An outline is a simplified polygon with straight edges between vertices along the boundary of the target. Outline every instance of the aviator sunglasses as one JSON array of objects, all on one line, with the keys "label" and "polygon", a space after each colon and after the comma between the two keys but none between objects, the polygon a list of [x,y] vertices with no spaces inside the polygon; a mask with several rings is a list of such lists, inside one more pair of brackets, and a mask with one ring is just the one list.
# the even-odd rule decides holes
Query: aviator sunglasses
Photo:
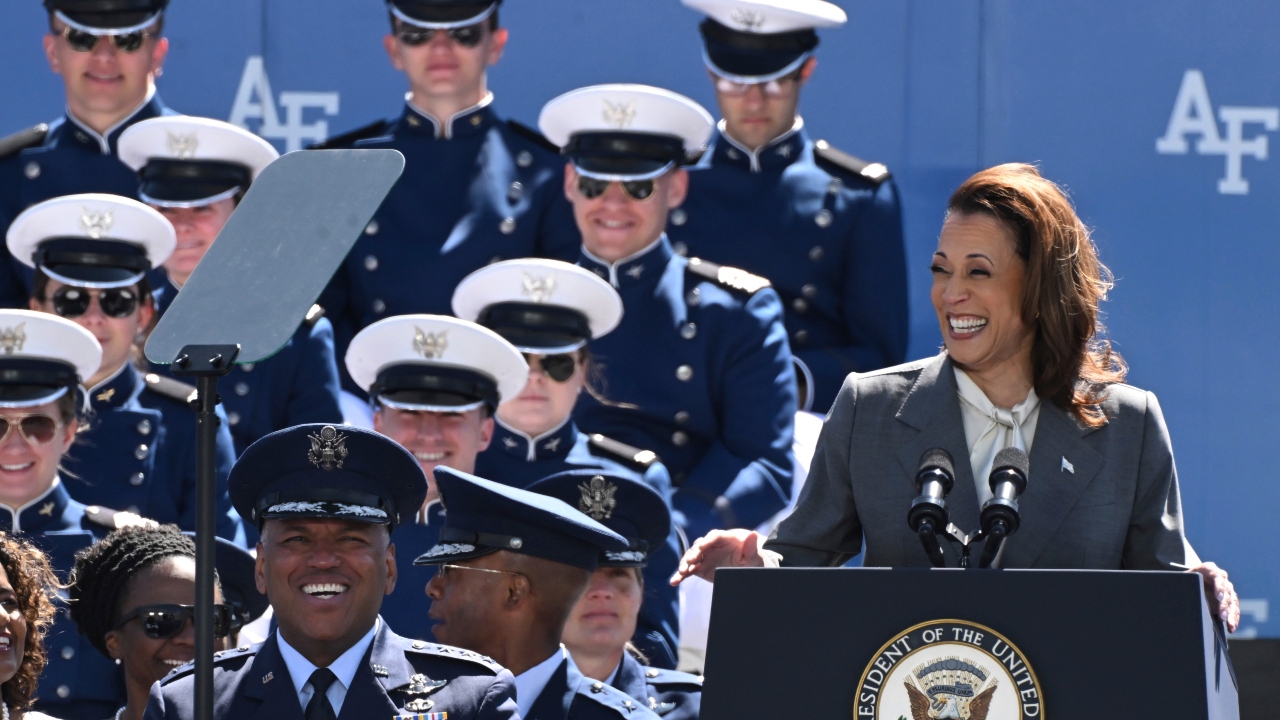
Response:
[{"label": "aviator sunglasses", "polygon": [[[468,48],[475,48],[483,38],[483,32],[481,24],[467,26],[449,29],[445,31],[451,40],[461,46]],[[420,46],[431,41],[439,29],[434,28],[421,28],[409,26],[402,26],[397,33],[397,37],[405,44],[412,47]]]},{"label": "aviator sunglasses", "polygon": [[[595,199],[603,195],[612,181],[592,178],[579,174],[577,178],[577,190],[587,199]],[[648,180],[622,181],[621,184],[625,193],[633,199],[642,202],[650,199],[653,195],[655,184],[653,179]]]},{"label": "aviator sunglasses", "polygon": [[24,414],[11,417],[0,416],[0,443],[6,442],[14,426],[18,426],[21,436],[29,443],[35,445],[47,445],[54,439],[62,424],[60,420],[46,414]]},{"label": "aviator sunglasses", "polygon": [[[139,300],[137,292],[130,288],[114,288],[102,290],[98,296],[99,305],[105,315],[116,319],[128,317],[138,309]],[[82,316],[88,311],[92,297],[91,293],[83,288],[63,287],[53,293],[52,302],[56,314],[61,317],[71,319]]]},{"label": "aviator sunglasses", "polygon": [[77,52],[88,52],[94,49],[100,37],[109,37],[116,49],[122,52],[131,53],[139,50],[148,34],[147,30],[140,30],[123,34],[97,35],[70,27],[65,27],[61,34],[66,40],[71,49]]},{"label": "aviator sunglasses", "polygon": [[[141,621],[145,634],[152,639],[169,639],[178,636],[183,630],[189,620],[194,620],[194,605],[158,604],[143,606],[138,608],[124,617],[116,624],[114,629],[118,630],[128,623],[136,619]],[[214,604],[214,637],[226,637],[233,629],[232,624],[233,615],[231,607],[226,604]]]},{"label": "aviator sunglasses", "polygon": [[790,96],[795,89],[801,73],[797,72],[783,77],[761,83],[745,83],[733,81],[723,77],[716,77],[715,82],[716,90],[722,94],[736,97],[746,95],[752,87],[759,86],[766,97],[776,98]]},{"label": "aviator sunglasses", "polygon": [[572,377],[576,368],[577,361],[574,355],[569,354],[539,355],[524,353],[524,357],[527,363],[532,366],[536,357],[544,374],[558,383],[564,383]]}]

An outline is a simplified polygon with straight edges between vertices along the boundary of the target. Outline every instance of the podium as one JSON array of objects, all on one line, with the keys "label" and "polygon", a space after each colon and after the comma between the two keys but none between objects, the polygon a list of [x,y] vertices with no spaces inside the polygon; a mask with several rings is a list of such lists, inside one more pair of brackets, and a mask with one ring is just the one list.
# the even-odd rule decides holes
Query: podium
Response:
[{"label": "podium", "polygon": [[1172,572],[834,568],[718,569],[710,624],[701,720],[739,720],[743,718],[805,718],[811,720],[975,720],[1238,719],[1237,686],[1220,625],[1209,613],[1199,574]]}]

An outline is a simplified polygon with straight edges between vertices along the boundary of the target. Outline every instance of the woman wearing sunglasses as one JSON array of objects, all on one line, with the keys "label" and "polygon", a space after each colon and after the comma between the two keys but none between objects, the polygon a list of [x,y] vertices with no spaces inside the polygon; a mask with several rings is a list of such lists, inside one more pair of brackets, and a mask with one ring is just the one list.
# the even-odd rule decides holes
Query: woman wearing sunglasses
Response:
[{"label": "woman wearing sunglasses", "polygon": [[[521,394],[500,404],[496,413],[494,435],[488,449],[477,457],[476,474],[522,488],[553,474],[576,468],[601,469],[642,480],[666,499],[671,493],[669,474],[653,453],[600,436],[581,433],[570,416],[582,391],[599,396],[589,385],[593,367],[586,343],[612,331],[622,319],[622,300],[609,284],[585,269],[560,261],[536,259],[501,261],[470,274],[454,291],[453,306],[456,315],[492,329],[522,351],[529,365],[529,378]],[[643,610],[635,641],[651,660],[663,667],[675,667],[678,629],[678,595],[667,590],[666,580],[674,570],[682,543],[672,530],[666,544],[656,551],[650,570],[650,599]]]},{"label": "woman wearing sunglasses", "polygon": [[[63,317],[88,330],[101,346],[102,362],[87,378],[93,419],[66,459],[69,492],[82,503],[109,506],[191,529],[195,526],[196,450],[195,417],[186,402],[195,388],[175,380],[140,373],[130,362],[156,314],[146,274],[169,257],[175,246],[174,228],[158,212],[134,200],[112,195],[87,194],[60,197],[40,203],[23,212],[9,228],[7,242],[13,256],[36,269],[30,308]],[[231,437],[225,426],[219,429],[216,473],[219,490],[218,535],[234,539],[239,525],[232,513],[225,479],[235,458]]]},{"label": "woman wearing sunglasses", "polygon": [[[173,525],[127,527],[114,532],[76,557],[69,581],[70,614],[90,644],[123,668],[128,702],[115,713],[116,720],[142,720],[151,686],[175,668],[195,659],[195,634],[193,623],[196,566],[194,542]],[[216,650],[227,648],[235,617],[231,607],[224,602],[220,587],[215,585],[214,633]]]},{"label": "woman wearing sunglasses", "polygon": [[53,720],[49,715],[31,710],[39,679],[47,660],[44,636],[54,621],[56,610],[54,603],[58,587],[58,581],[45,554],[32,544],[6,533],[0,533],[0,648],[0,719]]}]

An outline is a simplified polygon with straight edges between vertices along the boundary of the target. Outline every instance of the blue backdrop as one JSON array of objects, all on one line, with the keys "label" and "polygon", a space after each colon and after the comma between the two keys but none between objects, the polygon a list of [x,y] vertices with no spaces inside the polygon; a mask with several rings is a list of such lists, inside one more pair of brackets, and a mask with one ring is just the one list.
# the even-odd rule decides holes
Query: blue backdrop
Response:
[{"label": "blue backdrop", "polygon": [[[1244,633],[1280,636],[1280,618],[1268,618],[1268,600],[1280,598],[1280,537],[1268,520],[1280,502],[1280,483],[1267,458],[1280,390],[1270,363],[1280,344],[1266,315],[1280,300],[1280,284],[1267,278],[1280,259],[1272,234],[1280,214],[1280,165],[1268,158],[1268,140],[1280,130],[1279,5],[1263,0],[1212,3],[1201,0],[934,1],[904,0],[838,0],[851,16],[847,28],[824,33],[818,73],[803,95],[802,108],[809,131],[856,155],[888,164],[903,191],[911,279],[912,357],[934,353],[941,340],[928,299],[928,264],[948,193],[973,171],[1004,161],[1031,161],[1070,190],[1118,281],[1105,315],[1111,337],[1132,366],[1131,382],[1158,393],[1175,442],[1189,535],[1201,555],[1229,568],[1245,601]],[[159,87],[167,103],[179,111],[242,122],[286,150],[397,112],[406,85],[385,59],[380,39],[387,29],[386,12],[377,0],[173,0],[166,28],[173,48]],[[698,47],[697,16],[674,0],[510,0],[501,11],[513,39],[490,79],[500,112],[532,125],[546,99],[588,83],[628,81],[662,85],[715,108]],[[8,42],[0,47],[0,135],[61,113],[61,82],[48,71],[39,43],[46,22],[38,0],[7,0],[0,8]]]}]

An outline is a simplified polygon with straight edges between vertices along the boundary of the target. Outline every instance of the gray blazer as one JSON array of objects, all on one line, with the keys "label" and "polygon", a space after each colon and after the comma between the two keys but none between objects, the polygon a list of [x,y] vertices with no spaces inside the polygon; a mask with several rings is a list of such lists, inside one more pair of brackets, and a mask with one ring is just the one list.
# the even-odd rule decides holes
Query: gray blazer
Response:
[{"label": "gray blazer", "polygon": [[[866,538],[864,566],[929,566],[928,558],[905,518],[916,494],[914,478],[922,453],[936,446],[948,450],[955,462],[955,484],[947,500],[951,521],[966,533],[978,529],[980,514],[951,360],[944,353],[936,357],[846,378],[821,434],[807,480],[793,514],[781,522],[764,547],[782,554],[784,566],[828,566],[842,564],[862,550],[862,538]],[[1098,428],[1086,428],[1053,402],[1042,401],[1031,453],[1028,487],[1020,499],[1021,527],[1004,545],[1002,568],[1123,569],[1172,569],[1171,565],[1198,562],[1184,535],[1176,470],[1168,432],[1154,394],[1130,386],[1113,385],[1103,407],[1110,421]],[[949,567],[957,567],[959,554],[944,540]]]}]

